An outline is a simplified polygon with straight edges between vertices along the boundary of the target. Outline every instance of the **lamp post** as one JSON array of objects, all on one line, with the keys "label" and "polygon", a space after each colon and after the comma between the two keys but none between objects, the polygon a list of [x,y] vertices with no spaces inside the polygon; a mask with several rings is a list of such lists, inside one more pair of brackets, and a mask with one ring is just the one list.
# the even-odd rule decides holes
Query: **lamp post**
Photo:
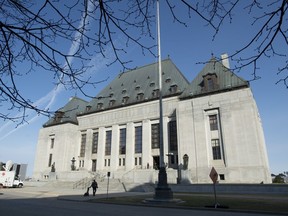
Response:
[{"label": "lamp post", "polygon": [[164,156],[163,135],[163,112],[162,91],[162,72],[161,57],[160,36],[160,15],[159,4],[159,0],[157,0],[157,23],[158,51],[158,66],[159,95],[159,129],[160,129],[159,133],[160,161],[160,167],[158,175],[158,183],[156,188],[155,189],[154,199],[161,200],[168,200],[173,199],[173,194],[167,183],[167,175],[166,168],[164,162]]},{"label": "lamp post", "polygon": [[75,167],[75,163],[76,161],[74,156],[71,161],[71,169],[73,172],[76,168]]}]

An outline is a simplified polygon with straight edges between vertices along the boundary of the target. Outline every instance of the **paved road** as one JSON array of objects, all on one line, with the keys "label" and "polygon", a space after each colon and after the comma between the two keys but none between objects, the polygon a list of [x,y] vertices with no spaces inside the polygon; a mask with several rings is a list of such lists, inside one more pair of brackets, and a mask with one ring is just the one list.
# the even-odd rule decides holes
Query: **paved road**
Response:
[{"label": "paved road", "polygon": [[[26,216],[66,216],[77,216],[81,215],[90,216],[116,216],[114,215],[121,216],[155,216],[182,216],[186,215],[205,216],[257,216],[262,214],[243,213],[235,212],[225,212],[213,209],[209,210],[174,209],[169,208],[138,206],[118,205],[83,202],[83,196],[79,196],[78,200],[74,197],[78,196],[70,194],[65,197],[71,197],[71,200],[68,199],[64,200],[59,200],[58,197],[60,192],[52,191],[40,191],[25,189],[27,190],[15,189],[2,189],[0,192],[0,216],[13,216],[17,215]],[[61,196],[65,195],[63,190]]]}]

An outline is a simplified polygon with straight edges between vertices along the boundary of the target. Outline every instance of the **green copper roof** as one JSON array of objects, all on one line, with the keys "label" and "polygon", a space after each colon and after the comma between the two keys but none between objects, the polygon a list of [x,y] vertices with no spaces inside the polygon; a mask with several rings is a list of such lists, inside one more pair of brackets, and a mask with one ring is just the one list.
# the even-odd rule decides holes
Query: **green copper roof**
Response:
[{"label": "green copper roof", "polygon": [[[87,113],[109,109],[133,104],[140,103],[159,98],[157,92],[159,90],[158,79],[158,63],[154,63],[146,66],[140,67],[130,71],[125,72],[120,74],[105,88],[89,103],[89,110],[87,110]],[[187,80],[183,75],[172,62],[170,59],[162,60],[162,96],[167,97],[181,94],[184,90],[189,84]]]},{"label": "green copper roof", "polygon": [[47,127],[55,125],[67,123],[78,124],[77,115],[78,113],[83,112],[88,104],[88,102],[76,97],[74,97],[69,100],[69,101],[65,106],[61,108],[55,113],[54,117],[50,118],[43,126],[43,127]]},{"label": "green copper roof", "polygon": [[[159,99],[158,70],[158,63],[155,63],[138,68],[120,74],[93,99],[89,103],[81,99],[74,97],[62,108],[58,110],[55,114],[43,127],[67,123],[78,124],[77,115],[84,115],[96,112],[100,112],[105,110],[117,108]],[[222,64],[213,57],[204,67],[203,69],[190,84],[187,80],[170,59],[162,60],[162,94],[163,98],[168,97],[177,96],[182,100],[193,97],[199,97],[231,90],[239,88],[245,88],[249,87],[249,83],[236,75]]]},{"label": "green copper roof", "polygon": [[185,90],[181,95],[180,98],[193,97],[198,97],[204,95],[217,93],[230,90],[237,88],[249,87],[249,83],[243,79],[234,74],[231,70],[225,67],[222,63],[218,61],[213,57],[204,67],[202,70]]}]

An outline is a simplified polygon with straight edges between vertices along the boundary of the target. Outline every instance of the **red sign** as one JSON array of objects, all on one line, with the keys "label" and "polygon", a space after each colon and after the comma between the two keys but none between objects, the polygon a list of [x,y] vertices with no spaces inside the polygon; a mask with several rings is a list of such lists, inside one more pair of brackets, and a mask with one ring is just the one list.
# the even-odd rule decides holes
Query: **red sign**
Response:
[{"label": "red sign", "polygon": [[214,184],[217,182],[218,178],[218,174],[214,167],[213,166],[210,172],[210,175],[209,175]]}]

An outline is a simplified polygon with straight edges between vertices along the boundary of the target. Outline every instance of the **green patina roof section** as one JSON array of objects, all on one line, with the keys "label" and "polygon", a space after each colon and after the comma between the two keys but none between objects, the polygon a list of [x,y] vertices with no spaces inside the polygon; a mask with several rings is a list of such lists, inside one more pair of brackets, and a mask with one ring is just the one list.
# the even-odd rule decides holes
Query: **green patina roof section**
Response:
[{"label": "green patina roof section", "polygon": [[[193,97],[198,97],[202,95],[212,94],[217,93],[222,91],[226,91],[237,88],[245,87],[249,87],[249,82],[241,78],[236,75],[229,69],[225,67],[222,63],[218,61],[213,57],[211,59],[205,66],[202,70],[185,90],[181,95],[180,98]],[[218,83],[218,88],[214,89],[215,90],[207,91],[203,92],[202,90],[201,83],[203,83],[203,77],[208,74],[216,74]]]},{"label": "green patina roof section", "polygon": [[[55,125],[67,123],[78,124],[77,118],[77,114],[81,113],[81,112],[85,111],[86,107],[88,104],[88,102],[82,99],[75,97],[74,97],[69,100],[69,101],[65,106],[56,111],[55,115],[46,122],[43,126],[43,127],[47,127]],[[61,119],[60,117],[57,121],[57,114],[61,114]]]},{"label": "green patina roof section", "polygon": [[[67,123],[78,124],[77,115],[83,115],[95,112],[99,112],[105,110],[112,109],[158,99],[158,95],[152,93],[159,89],[158,80],[158,62],[135,69],[120,74],[108,85],[89,103],[79,98],[74,97],[63,107],[58,110],[55,114],[43,127],[47,127]],[[245,88],[249,87],[249,83],[235,74],[214,58],[212,58],[205,66],[203,69],[189,85],[188,81],[170,59],[162,60],[162,95],[164,98],[178,95],[181,99],[204,96],[208,94],[213,94],[240,88]],[[211,75],[215,74],[217,78],[217,88],[207,91],[202,91],[204,77],[209,74]],[[127,102],[123,104],[123,97],[129,97]],[[171,91],[171,87],[177,86],[177,91]],[[101,108],[97,107],[100,102],[103,106]],[[141,95],[141,100],[137,97]],[[112,105],[110,101],[114,101]]]},{"label": "green patina roof section", "polygon": [[[120,74],[95,97],[88,105],[92,107],[88,112],[92,112],[119,107],[120,106],[124,106],[123,101],[123,97],[127,96],[129,98],[125,106],[150,100],[157,99],[157,96],[153,95],[153,91],[159,89],[158,80],[158,63],[154,63],[146,66],[140,67],[130,71],[125,72]],[[188,80],[182,74],[170,59],[162,60],[162,96],[167,97],[182,93],[189,84]],[[171,92],[171,86],[175,85],[179,86],[177,92]],[[136,99],[139,94],[143,94],[143,100]],[[99,110],[96,105],[100,103],[104,106]],[[108,104],[114,99],[114,103],[112,106]]]}]

